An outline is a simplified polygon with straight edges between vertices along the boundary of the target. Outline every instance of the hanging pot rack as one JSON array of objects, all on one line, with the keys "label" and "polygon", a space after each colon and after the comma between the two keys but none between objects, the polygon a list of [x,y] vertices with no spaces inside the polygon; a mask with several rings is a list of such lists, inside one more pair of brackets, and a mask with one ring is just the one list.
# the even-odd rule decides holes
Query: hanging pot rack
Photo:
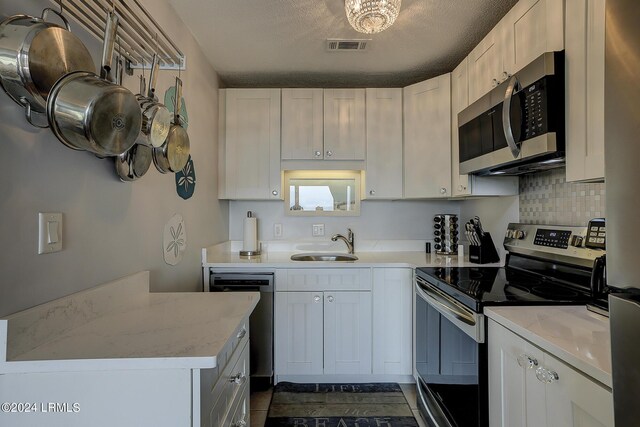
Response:
[{"label": "hanging pot rack", "polygon": [[142,5],[139,0],[49,0],[59,7],[64,15],[77,23],[91,34],[101,41],[104,33],[106,12],[114,9],[120,18],[118,37],[122,56],[126,58],[125,69],[129,75],[133,74],[133,69],[148,68],[152,61],[153,52],[157,52],[161,69],[184,70],[186,65],[186,57],[146,9]]}]

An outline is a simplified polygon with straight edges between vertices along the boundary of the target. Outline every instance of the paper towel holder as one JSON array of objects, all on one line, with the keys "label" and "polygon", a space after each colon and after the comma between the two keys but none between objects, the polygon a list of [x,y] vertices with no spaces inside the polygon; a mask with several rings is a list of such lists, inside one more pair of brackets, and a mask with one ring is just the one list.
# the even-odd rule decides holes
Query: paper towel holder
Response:
[{"label": "paper towel holder", "polygon": [[[262,244],[260,243],[262,242],[258,243],[258,249],[254,250],[240,250],[238,254],[242,257],[248,257],[246,258],[260,256],[261,254],[261,250]],[[247,217],[249,218],[253,218],[253,213],[250,211],[247,212]]]}]

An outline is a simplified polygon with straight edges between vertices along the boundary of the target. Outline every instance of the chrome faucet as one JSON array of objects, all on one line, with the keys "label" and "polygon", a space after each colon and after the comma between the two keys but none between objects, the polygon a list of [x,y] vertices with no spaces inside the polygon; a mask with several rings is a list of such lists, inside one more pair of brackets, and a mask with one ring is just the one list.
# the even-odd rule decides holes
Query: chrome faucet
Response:
[{"label": "chrome faucet", "polygon": [[348,252],[350,254],[354,254],[354,234],[350,228],[348,230],[348,238],[345,237],[341,234],[336,234],[330,239],[335,242],[339,239],[343,240],[347,246]]}]

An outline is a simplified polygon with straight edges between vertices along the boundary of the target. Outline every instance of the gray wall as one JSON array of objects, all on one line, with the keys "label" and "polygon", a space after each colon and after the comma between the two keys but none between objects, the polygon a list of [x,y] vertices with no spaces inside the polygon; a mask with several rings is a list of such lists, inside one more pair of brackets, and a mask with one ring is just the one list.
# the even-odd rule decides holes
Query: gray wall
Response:
[{"label": "gray wall", "polygon": [[525,175],[520,178],[520,218],[523,223],[580,226],[586,226],[591,218],[606,217],[606,205],[605,200],[606,188],[604,183],[570,183],[566,181],[564,167],[536,174]]},{"label": "gray wall", "polygon": [[[27,124],[22,109],[4,94],[0,92],[0,145],[2,149],[2,167],[0,171],[0,241],[3,245],[0,260],[0,316],[4,315],[142,270],[150,270],[152,290],[197,290],[201,281],[200,248],[228,239],[228,203],[217,201],[217,74],[203,58],[202,52],[185,26],[172,15],[172,10],[165,1],[145,0],[145,4],[154,8],[154,15],[187,56],[187,69],[182,75],[189,118],[189,132],[197,179],[196,191],[192,199],[185,201],[176,195],[174,174],[162,175],[152,166],[148,174],[135,183],[122,183],[115,176],[112,162],[66,148],[47,130],[39,130]],[[177,212],[184,217],[188,239],[188,246],[183,261],[174,268],[163,262],[162,237],[164,224]],[[62,212],[64,216],[64,247],[62,252],[37,256],[38,212]],[[52,6],[48,0],[0,0],[0,18],[19,13],[39,15],[42,8]],[[162,98],[174,79],[174,72],[162,71],[157,85]],[[74,28],[97,59],[101,46],[96,40],[82,33],[76,24]],[[126,77],[125,86],[137,91],[137,76]]]}]

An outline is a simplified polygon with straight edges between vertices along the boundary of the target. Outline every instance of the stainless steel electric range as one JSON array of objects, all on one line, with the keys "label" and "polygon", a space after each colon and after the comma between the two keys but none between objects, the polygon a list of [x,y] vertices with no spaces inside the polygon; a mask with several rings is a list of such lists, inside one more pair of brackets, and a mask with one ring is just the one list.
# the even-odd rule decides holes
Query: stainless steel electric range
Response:
[{"label": "stainless steel electric range", "polygon": [[508,253],[505,267],[440,267],[416,269],[416,364],[420,413],[430,427],[471,427],[488,425],[488,404],[486,326],[483,310],[484,306],[505,305],[570,305],[591,303],[604,286],[604,250],[584,247],[588,231],[587,227],[545,226],[510,224],[503,244]]}]

